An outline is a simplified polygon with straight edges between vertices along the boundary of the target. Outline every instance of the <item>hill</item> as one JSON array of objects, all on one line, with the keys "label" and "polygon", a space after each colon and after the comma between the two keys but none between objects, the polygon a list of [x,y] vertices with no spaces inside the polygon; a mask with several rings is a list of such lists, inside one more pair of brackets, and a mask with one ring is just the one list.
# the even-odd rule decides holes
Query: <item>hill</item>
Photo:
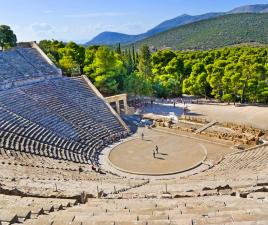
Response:
[{"label": "hill", "polygon": [[265,13],[261,14],[246,14],[231,14],[222,16],[212,19],[205,20],[193,23],[169,30],[145,39],[134,43],[136,48],[145,44],[159,49],[160,48],[170,47],[176,49],[209,49],[218,48],[230,45],[245,43],[255,43],[268,44],[268,14]]},{"label": "hill", "polygon": [[208,14],[193,16],[185,14],[169,20],[167,20],[161,23],[155,27],[151,29],[145,33],[136,35],[131,35],[115,32],[106,31],[101,33],[85,44],[85,46],[94,45],[113,45],[119,43],[123,44],[135,42],[159,33],[173,28],[194,22],[222,15],[224,13],[206,13]]},{"label": "hill", "polygon": [[258,4],[256,5],[249,5],[238,7],[228,12],[231,13],[264,13],[268,12],[268,4]]},{"label": "hill", "polygon": [[232,10],[228,12],[216,12],[208,13],[200,15],[195,15],[195,16],[184,14],[169,20],[164,21],[158,25],[144,33],[135,35],[131,35],[115,32],[106,31],[101,33],[85,44],[85,46],[94,45],[113,45],[119,43],[123,44],[135,42],[152,36],[159,33],[184,25],[203,20],[217,17],[225,14],[244,13],[263,13],[268,12],[268,4],[258,4],[256,5],[248,5],[239,7]]},{"label": "hill", "polygon": [[112,32],[106,31],[107,32],[103,32],[98,35],[89,42],[88,41],[85,45],[87,46],[92,45],[112,45],[116,43],[120,43],[123,44],[137,41],[141,39],[142,37],[140,38],[138,37],[142,35],[129,35],[121,33],[116,32]]},{"label": "hill", "polygon": [[200,21],[202,20],[211,18],[219,16],[225,13],[208,13],[201,15],[193,16],[185,14],[169,20],[167,20],[161,23],[152,29],[146,32],[146,35],[149,36],[165,31],[170,29],[194,22]]}]

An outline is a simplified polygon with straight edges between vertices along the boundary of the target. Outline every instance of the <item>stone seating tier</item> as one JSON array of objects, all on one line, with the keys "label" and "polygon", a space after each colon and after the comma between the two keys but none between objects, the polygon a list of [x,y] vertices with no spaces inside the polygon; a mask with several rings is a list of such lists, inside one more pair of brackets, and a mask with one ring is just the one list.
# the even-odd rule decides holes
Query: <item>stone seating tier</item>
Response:
[{"label": "stone seating tier", "polygon": [[61,77],[61,71],[51,64],[48,61],[41,53],[41,51],[37,45],[33,43],[32,47],[18,47],[4,52],[0,52],[0,90],[4,90],[12,87],[21,86],[25,84],[33,83],[38,81],[57,77]]},{"label": "stone seating tier", "polygon": [[6,147],[10,149],[29,152],[41,155],[58,158],[67,157],[68,160],[80,161],[80,156],[84,162],[96,160],[95,154],[110,143],[126,136],[127,132],[123,126],[111,112],[102,99],[96,96],[89,86],[84,82],[82,78],[66,78],[68,77],[42,81],[23,86],[23,87],[0,91],[0,119],[1,123],[0,127],[2,143],[1,147]]}]

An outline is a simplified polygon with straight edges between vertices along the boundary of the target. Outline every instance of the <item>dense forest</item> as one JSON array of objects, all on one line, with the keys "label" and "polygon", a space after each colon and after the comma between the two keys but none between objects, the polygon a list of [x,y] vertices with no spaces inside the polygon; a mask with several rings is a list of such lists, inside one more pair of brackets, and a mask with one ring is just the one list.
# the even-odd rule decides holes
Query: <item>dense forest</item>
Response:
[{"label": "dense forest", "polygon": [[158,49],[165,47],[171,47],[172,49],[183,50],[205,50],[218,48],[243,43],[257,43],[268,44],[268,13],[257,14],[251,13],[244,13],[242,14],[231,14],[218,17],[197,22],[171,29],[135,43],[135,47],[139,48],[143,45],[153,46]]},{"label": "dense forest", "polygon": [[[42,40],[39,45],[55,64],[62,69],[63,73],[68,76],[77,76],[83,74],[87,75],[89,78],[104,95],[111,95],[125,92],[137,96],[174,97],[180,96],[183,94],[188,94],[206,98],[210,97],[229,102],[255,102],[259,103],[263,102],[268,103],[268,46],[255,46],[245,45],[221,48],[222,49],[191,51],[173,51],[168,49],[151,52],[148,46],[144,45],[140,47],[139,51],[136,51],[134,47],[122,50],[120,44],[115,49],[102,46],[91,46],[86,48],[73,42],[65,43],[54,40]],[[16,36],[8,25],[0,25],[0,46],[1,50],[5,50],[16,45]]]},{"label": "dense forest", "polygon": [[69,76],[74,76],[82,74],[86,74],[105,96],[125,92],[135,95],[146,95],[160,97],[175,97],[185,94],[195,95],[201,97],[211,97],[228,102],[268,102],[268,47],[239,46],[233,47],[227,47],[215,50],[193,51],[183,51],[161,50],[151,53],[148,46],[142,46],[138,52],[133,48],[122,50],[119,44],[116,49],[100,46],[93,46],[85,48],[72,42],[65,44],[61,42],[44,40],[39,43],[40,47],[45,51],[55,64],[62,68],[65,74]]}]

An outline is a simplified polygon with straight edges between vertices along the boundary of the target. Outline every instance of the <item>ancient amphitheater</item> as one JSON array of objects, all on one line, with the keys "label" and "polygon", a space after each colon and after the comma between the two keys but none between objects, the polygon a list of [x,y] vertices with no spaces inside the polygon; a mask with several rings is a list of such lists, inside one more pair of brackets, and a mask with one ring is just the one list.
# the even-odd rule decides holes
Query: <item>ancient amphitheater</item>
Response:
[{"label": "ancient amphitheater", "polygon": [[[26,43],[20,46],[0,54],[0,224],[75,225],[129,225],[133,224],[148,225],[177,225],[235,224],[239,225],[268,224],[268,155],[267,132],[263,129],[229,123],[210,121],[204,118],[188,117],[184,116],[175,125],[168,120],[156,118],[151,128],[139,128],[134,135],[126,124],[85,76],[71,78],[62,76],[61,72],[34,43]],[[152,153],[156,144],[159,148],[159,152],[154,159]],[[145,139],[140,139],[143,132]]]}]

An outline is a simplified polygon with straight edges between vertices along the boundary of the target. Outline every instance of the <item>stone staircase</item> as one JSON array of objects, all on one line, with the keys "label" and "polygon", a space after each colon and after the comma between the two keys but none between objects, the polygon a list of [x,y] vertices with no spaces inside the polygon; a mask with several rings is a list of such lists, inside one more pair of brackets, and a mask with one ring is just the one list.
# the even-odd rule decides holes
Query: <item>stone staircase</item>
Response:
[{"label": "stone staircase", "polygon": [[51,212],[63,210],[78,204],[77,199],[68,199],[46,198],[42,198],[26,197],[16,196],[4,195],[0,194],[0,205],[5,207],[0,209],[0,225],[8,224],[25,223],[28,219],[35,220],[41,215],[49,215]]},{"label": "stone staircase", "polygon": [[195,131],[196,134],[200,133],[205,130],[214,125],[218,122],[217,121],[213,121],[203,126]]},{"label": "stone staircase", "polygon": [[257,222],[253,224],[267,224],[268,220],[267,209],[268,211],[268,202],[252,199],[244,199],[228,196],[213,196],[211,197],[190,198],[172,199],[98,199],[92,199],[84,205],[79,205],[64,211],[51,213],[47,216],[41,216],[36,220],[27,220],[24,224],[31,225],[29,224],[44,225],[48,224],[59,225],[67,224],[92,225],[135,225],[133,224],[162,225],[169,224],[192,225],[223,224],[252,224],[253,220]]}]

